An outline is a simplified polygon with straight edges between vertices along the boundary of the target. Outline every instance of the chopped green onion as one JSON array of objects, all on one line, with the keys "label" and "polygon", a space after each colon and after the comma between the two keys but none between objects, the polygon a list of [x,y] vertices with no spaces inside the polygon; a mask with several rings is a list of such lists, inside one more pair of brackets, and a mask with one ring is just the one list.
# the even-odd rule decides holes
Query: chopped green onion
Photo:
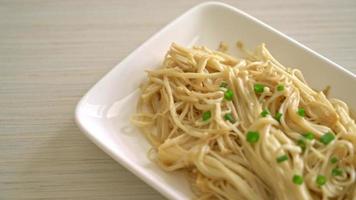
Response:
[{"label": "chopped green onion", "polygon": [[303,153],[306,149],[306,144],[304,140],[303,139],[299,139],[297,142],[297,144],[302,150]]},{"label": "chopped green onion", "polygon": [[221,81],[220,87],[227,88],[228,86],[228,84],[227,83],[223,81],[222,83]]},{"label": "chopped green onion", "polygon": [[327,145],[335,139],[335,137],[333,133],[329,132],[326,133],[322,136],[320,138],[320,142],[324,144],[325,145]]},{"label": "chopped green onion", "polygon": [[231,113],[228,113],[224,115],[224,119],[230,121],[231,123],[235,123],[233,122],[235,121]]},{"label": "chopped green onion", "polygon": [[305,117],[305,110],[303,108],[299,108],[301,109],[298,109],[297,114],[302,117]]},{"label": "chopped green onion", "polygon": [[315,136],[314,135],[312,132],[307,132],[303,135],[304,137],[305,138],[309,140],[313,140]]},{"label": "chopped green onion", "polygon": [[203,113],[202,116],[203,121],[206,121],[210,119],[211,117],[211,111],[207,111]]},{"label": "chopped green onion", "polygon": [[280,84],[277,86],[277,91],[283,91],[284,89],[284,85]]},{"label": "chopped green onion", "polygon": [[262,93],[263,93],[264,89],[265,86],[261,84],[254,84],[254,91],[259,94]]},{"label": "chopped green onion", "polygon": [[337,168],[333,168],[332,171],[332,175],[335,176],[340,176],[344,173],[343,172],[340,168],[336,167]]},{"label": "chopped green onion", "polygon": [[275,116],[275,118],[279,123],[282,116],[282,113],[278,112],[277,112]]},{"label": "chopped green onion", "polygon": [[253,144],[251,143],[255,143],[259,140],[260,134],[259,136],[259,132],[255,131],[249,131],[246,136],[246,140],[250,143]]},{"label": "chopped green onion", "polygon": [[225,92],[224,97],[225,99],[229,101],[232,101],[233,97],[233,93],[231,89],[229,89]]},{"label": "chopped green onion", "polygon": [[304,181],[302,176],[298,175],[294,175],[292,179],[293,183],[298,185],[302,185]]},{"label": "chopped green onion", "polygon": [[266,109],[264,110],[259,114],[263,117],[266,117],[269,113],[270,112]]},{"label": "chopped green onion", "polygon": [[330,160],[331,163],[334,164],[338,162],[338,158],[336,157],[332,157]]},{"label": "chopped green onion", "polygon": [[288,156],[287,155],[283,155],[278,157],[277,156],[276,161],[279,163],[283,162],[287,160],[288,160]]},{"label": "chopped green onion", "polygon": [[318,186],[322,186],[322,185],[326,184],[327,179],[326,178],[326,177],[322,175],[318,175],[316,179],[316,182]]}]

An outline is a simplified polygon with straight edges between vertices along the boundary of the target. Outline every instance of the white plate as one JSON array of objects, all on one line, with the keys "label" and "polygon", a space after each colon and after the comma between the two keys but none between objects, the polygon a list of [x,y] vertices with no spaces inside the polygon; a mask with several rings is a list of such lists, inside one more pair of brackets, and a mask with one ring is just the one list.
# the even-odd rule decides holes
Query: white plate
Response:
[{"label": "white plate", "polygon": [[216,48],[220,41],[225,41],[232,46],[238,40],[243,41],[246,46],[253,48],[264,41],[274,56],[286,66],[296,67],[302,70],[308,82],[316,89],[321,89],[327,85],[332,85],[331,95],[340,98],[348,103],[352,108],[356,108],[356,97],[353,93],[356,89],[356,76],[334,63],[256,19],[237,9],[225,4],[213,2],[201,4],[191,9],[165,27],[139,47],[106,75],[81,99],[76,108],[76,120],[79,126],[90,139],[113,158],[169,199],[191,199],[193,195],[184,176],[178,172],[172,173],[166,173],[148,159],[146,154],[150,147],[145,138],[129,123],[129,117],[134,111],[138,94],[137,88],[139,84],[145,77],[145,69],[157,67],[162,60],[171,43],[175,42],[185,46],[194,44],[205,45],[211,48]]}]

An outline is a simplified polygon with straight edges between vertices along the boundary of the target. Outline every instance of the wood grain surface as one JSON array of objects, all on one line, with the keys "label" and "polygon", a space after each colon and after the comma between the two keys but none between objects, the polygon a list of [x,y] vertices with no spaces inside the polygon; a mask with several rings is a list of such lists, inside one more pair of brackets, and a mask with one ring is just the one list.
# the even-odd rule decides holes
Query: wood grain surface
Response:
[{"label": "wood grain surface", "polygon": [[[0,199],[143,199],[164,199],[162,196],[114,161],[93,144],[79,131],[74,121],[74,110],[77,102],[87,90],[116,64],[156,31],[189,8],[202,1],[192,0],[175,1],[153,0],[140,1],[120,0],[91,1],[77,0],[48,1],[36,0],[19,1],[15,0],[0,0]],[[307,0],[299,1],[289,0],[254,1],[226,1],[269,24],[355,73],[356,69],[356,1]]]}]

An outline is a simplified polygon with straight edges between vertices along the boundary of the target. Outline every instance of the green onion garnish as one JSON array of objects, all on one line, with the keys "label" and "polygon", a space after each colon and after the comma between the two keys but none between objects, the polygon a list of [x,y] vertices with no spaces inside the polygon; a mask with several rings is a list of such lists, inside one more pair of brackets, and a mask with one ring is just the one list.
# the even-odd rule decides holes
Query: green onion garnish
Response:
[{"label": "green onion garnish", "polygon": [[227,83],[223,81],[222,83],[221,81],[220,87],[227,88],[228,86],[228,84]]},{"label": "green onion garnish", "polygon": [[287,160],[288,160],[288,156],[287,155],[283,155],[278,157],[277,156],[276,161],[279,163],[283,162]]},{"label": "green onion garnish", "polygon": [[259,94],[262,93],[263,93],[264,89],[265,86],[261,84],[254,84],[254,91]]},{"label": "green onion garnish", "polygon": [[302,176],[298,175],[294,175],[292,179],[293,183],[298,185],[302,185],[304,181]]},{"label": "green onion garnish", "polygon": [[203,112],[202,117],[203,121],[206,121],[210,119],[211,117],[211,111],[205,111],[207,112]]},{"label": "green onion garnish", "polygon": [[230,121],[232,123],[234,123],[234,119],[231,113],[228,113],[224,115],[224,119]]},{"label": "green onion garnish", "polygon": [[282,113],[278,112],[277,112],[275,116],[275,118],[279,123],[282,116]]},{"label": "green onion garnish", "polygon": [[297,144],[302,150],[303,153],[306,149],[306,144],[304,140],[303,139],[299,139],[297,142]]},{"label": "green onion garnish", "polygon": [[233,93],[231,89],[229,89],[225,92],[224,97],[225,99],[229,101],[232,101],[233,97]]},{"label": "green onion garnish", "polygon": [[283,91],[284,89],[284,85],[280,84],[277,86],[277,91]]},{"label": "green onion garnish", "polygon": [[340,168],[336,167],[337,168],[333,168],[332,171],[332,175],[335,176],[340,176],[344,173],[343,172]]},{"label": "green onion garnish", "polygon": [[266,117],[269,113],[270,112],[266,109],[264,110],[259,114],[263,117]]},{"label": "green onion garnish", "polygon": [[336,157],[332,157],[330,160],[331,163],[334,164],[338,162],[338,158]]},{"label": "green onion garnish", "polygon": [[314,135],[312,132],[307,132],[303,135],[304,137],[305,138],[309,140],[313,140],[315,136]]},{"label": "green onion garnish", "polygon": [[249,131],[246,136],[246,140],[250,143],[252,144],[257,142],[258,141],[260,136],[259,133],[260,132],[254,131]]},{"label": "green onion garnish", "polygon": [[325,145],[327,145],[335,139],[335,137],[333,133],[329,132],[326,133],[322,136],[320,138],[320,142],[324,144]]},{"label": "green onion garnish", "polygon": [[297,114],[302,117],[305,117],[305,110],[303,108],[299,108],[301,109],[298,109]]},{"label": "green onion garnish", "polygon": [[321,186],[325,184],[327,180],[325,176],[321,175],[318,175],[316,179],[316,182],[318,186]]}]

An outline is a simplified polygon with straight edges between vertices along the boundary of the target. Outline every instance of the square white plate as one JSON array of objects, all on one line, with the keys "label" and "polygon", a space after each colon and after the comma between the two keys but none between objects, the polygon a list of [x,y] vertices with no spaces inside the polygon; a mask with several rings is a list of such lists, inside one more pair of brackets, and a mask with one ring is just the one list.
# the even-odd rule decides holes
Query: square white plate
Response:
[{"label": "square white plate", "polygon": [[352,92],[356,92],[356,76],[334,63],[256,19],[237,9],[225,4],[213,2],[207,2],[194,7],[169,24],[139,47],[106,75],[81,99],[76,108],[76,121],[84,133],[96,144],[113,158],[169,199],[191,199],[193,195],[184,176],[178,172],[172,173],[166,173],[148,159],[147,154],[150,147],[146,140],[129,122],[130,115],[134,112],[138,94],[137,88],[145,76],[145,69],[157,67],[161,62],[171,43],[175,42],[182,45],[189,46],[194,44],[205,45],[211,48],[216,48],[221,40],[233,46],[237,40],[243,41],[246,47],[253,48],[260,43],[264,42],[278,60],[286,66],[296,67],[302,70],[307,80],[315,89],[321,89],[328,85],[332,86],[331,95],[340,98],[348,103],[351,108],[356,108],[356,97]]}]

